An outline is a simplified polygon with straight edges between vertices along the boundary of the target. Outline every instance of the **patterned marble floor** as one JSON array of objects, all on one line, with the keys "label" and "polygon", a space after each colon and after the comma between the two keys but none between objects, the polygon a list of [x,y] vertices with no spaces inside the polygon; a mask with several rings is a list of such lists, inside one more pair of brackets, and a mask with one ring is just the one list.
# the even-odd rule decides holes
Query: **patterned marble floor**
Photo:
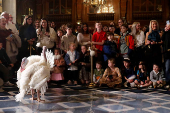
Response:
[{"label": "patterned marble floor", "polygon": [[18,92],[18,88],[12,87],[4,88],[5,92],[0,92],[0,113],[170,113],[170,91],[165,90],[161,89],[121,89],[95,88],[91,89],[82,87],[75,86],[77,87],[71,86],[73,87],[67,86],[59,87],[55,86],[51,86],[42,98],[45,99],[45,103],[38,103],[36,100],[32,101],[29,99],[32,95],[26,95],[23,102],[15,102],[15,96]]}]

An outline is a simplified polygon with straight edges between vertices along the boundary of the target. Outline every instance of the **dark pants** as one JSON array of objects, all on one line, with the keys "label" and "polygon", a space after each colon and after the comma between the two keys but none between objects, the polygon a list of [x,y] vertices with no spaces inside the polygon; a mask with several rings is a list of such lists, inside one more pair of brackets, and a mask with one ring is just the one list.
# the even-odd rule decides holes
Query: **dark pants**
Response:
[{"label": "dark pants", "polygon": [[1,63],[0,66],[0,72],[3,74],[0,74],[0,77],[4,80],[2,81],[7,82],[10,75],[9,70],[8,68]]},{"label": "dark pants", "polygon": [[69,70],[68,71],[68,80],[74,81],[78,81],[79,77],[78,74],[78,70],[73,70],[75,71]]}]

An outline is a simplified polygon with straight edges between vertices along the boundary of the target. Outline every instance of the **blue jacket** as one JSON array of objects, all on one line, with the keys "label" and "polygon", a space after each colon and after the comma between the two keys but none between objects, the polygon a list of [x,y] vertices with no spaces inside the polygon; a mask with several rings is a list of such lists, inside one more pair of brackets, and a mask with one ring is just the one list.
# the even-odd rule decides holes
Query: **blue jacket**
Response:
[{"label": "blue jacket", "polygon": [[104,61],[107,61],[109,58],[114,57],[116,56],[117,50],[117,46],[115,42],[106,41],[104,44],[103,49],[104,55],[103,53]]},{"label": "blue jacket", "polygon": [[[66,54],[64,60],[65,60],[67,65],[71,64],[70,63],[70,58],[69,54]],[[77,51],[75,51],[75,60],[78,59],[79,59],[79,52]]]}]

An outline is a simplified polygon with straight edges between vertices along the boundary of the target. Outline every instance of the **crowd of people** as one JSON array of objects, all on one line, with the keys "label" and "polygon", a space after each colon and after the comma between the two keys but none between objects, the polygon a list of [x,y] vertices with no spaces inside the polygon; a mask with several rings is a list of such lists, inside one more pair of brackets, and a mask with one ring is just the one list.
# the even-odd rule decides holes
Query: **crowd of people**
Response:
[{"label": "crowd of people", "polygon": [[[76,84],[81,84],[85,86],[90,84],[92,77],[96,87],[105,85],[112,88],[119,87],[149,87],[160,88],[164,86],[169,89],[170,81],[170,24],[168,20],[164,29],[160,29],[158,22],[155,20],[151,20],[149,26],[146,26],[141,30],[140,22],[135,22],[131,25],[126,24],[123,19],[119,19],[117,26],[112,22],[108,25],[103,25],[99,21],[95,23],[94,31],[90,30],[87,23],[83,23],[74,29],[71,23],[63,24],[58,30],[54,21],[49,22],[46,18],[38,19],[33,22],[32,16],[26,15],[22,25],[18,32],[12,20],[8,20],[13,16],[4,11],[0,17],[0,74],[5,86],[9,86],[14,85],[9,82],[12,75],[19,69],[22,58],[32,55],[40,55],[42,51],[42,47],[45,46],[50,50],[54,52],[55,64],[53,71],[51,71],[51,82],[55,82],[58,84],[64,83],[78,85]],[[95,51],[95,56],[90,56],[89,46],[91,50]],[[93,62],[93,71],[91,71],[91,62]],[[91,61],[91,57],[93,57],[93,61]]]}]

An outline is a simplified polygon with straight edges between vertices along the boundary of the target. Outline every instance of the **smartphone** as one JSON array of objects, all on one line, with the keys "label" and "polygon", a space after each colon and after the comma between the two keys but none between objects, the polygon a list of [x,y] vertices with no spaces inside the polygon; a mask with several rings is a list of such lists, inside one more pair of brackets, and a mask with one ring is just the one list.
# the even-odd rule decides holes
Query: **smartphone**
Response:
[{"label": "smartphone", "polygon": [[169,20],[165,22],[167,23],[165,24],[169,25],[170,24]]}]

